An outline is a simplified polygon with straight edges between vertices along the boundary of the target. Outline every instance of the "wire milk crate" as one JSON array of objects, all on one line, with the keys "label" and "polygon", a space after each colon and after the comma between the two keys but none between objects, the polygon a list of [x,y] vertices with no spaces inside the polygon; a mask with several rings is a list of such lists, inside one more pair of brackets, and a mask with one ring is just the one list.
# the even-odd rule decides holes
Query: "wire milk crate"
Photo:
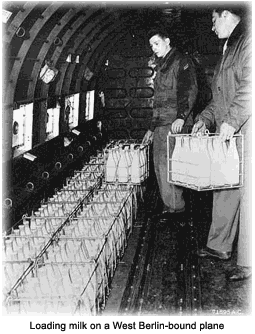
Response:
[{"label": "wire milk crate", "polygon": [[[219,139],[219,134],[211,134],[207,131],[204,135],[199,134],[192,136],[189,134],[173,134],[169,133],[167,137],[167,150],[168,172],[167,179],[169,183],[196,190],[201,191],[223,189],[238,188],[243,185],[243,134],[235,134],[229,141],[221,142]],[[174,144],[174,150],[171,149]]]},{"label": "wire milk crate", "polygon": [[[60,257],[64,252],[59,252],[58,258],[54,262],[46,259],[46,253],[43,253],[42,260],[34,263],[26,274],[17,283],[15,287],[8,296],[5,303],[7,312],[12,314],[55,313],[81,314],[88,315],[96,315],[102,304],[105,304],[107,281],[102,260],[90,258],[79,261],[63,261]],[[101,256],[101,253],[97,256]]]},{"label": "wire milk crate", "polygon": [[148,178],[149,174],[149,144],[142,144],[136,141],[132,140],[118,140],[116,141],[112,141],[108,144],[104,150],[105,170],[105,181],[108,183],[121,183],[140,184]]},{"label": "wire milk crate", "polygon": [[[8,313],[32,313],[36,312],[47,313],[61,313],[95,315],[99,313],[104,307],[110,290],[110,283],[118,263],[124,252],[133,222],[132,211],[135,192],[133,186],[102,184],[102,188],[93,190],[93,198],[84,197],[83,199],[67,217],[41,216],[36,217],[38,226],[44,226],[44,233],[38,233],[38,228],[33,232],[23,233],[23,230],[28,230],[34,217],[25,216],[23,223],[17,231],[4,238],[6,258],[4,262],[4,274],[8,283],[4,292],[6,296],[5,305]],[[51,225],[56,218],[61,218],[61,225]]]},{"label": "wire milk crate", "polygon": [[123,255],[131,232],[137,209],[137,198],[139,185],[135,185],[128,183],[103,183],[104,158],[102,154],[99,159],[95,158],[80,171],[75,171],[73,177],[67,179],[62,189],[56,189],[55,194],[42,202],[40,207],[29,215],[25,214],[22,219],[13,226],[9,234],[3,234],[3,253],[5,257],[3,264],[3,275],[5,279],[5,286],[3,290],[4,298],[7,313],[15,314],[52,313],[61,313],[91,315],[96,315],[104,309],[110,289],[110,285],[118,263]]},{"label": "wire milk crate", "polygon": [[[8,286],[10,290],[4,303],[8,313],[31,313],[35,312],[46,313],[53,312],[75,314],[96,315],[104,308],[110,287],[110,282],[123,251],[124,243],[126,237],[124,225],[120,214],[103,219],[95,218],[91,219],[78,217],[69,220],[62,230],[52,236],[50,240],[46,237],[32,237],[35,242],[42,245],[38,250],[37,256],[26,263],[14,259],[4,262],[5,271],[12,277],[16,269],[22,266],[15,278],[17,282]],[[47,239],[46,244],[41,242],[43,238]]]}]

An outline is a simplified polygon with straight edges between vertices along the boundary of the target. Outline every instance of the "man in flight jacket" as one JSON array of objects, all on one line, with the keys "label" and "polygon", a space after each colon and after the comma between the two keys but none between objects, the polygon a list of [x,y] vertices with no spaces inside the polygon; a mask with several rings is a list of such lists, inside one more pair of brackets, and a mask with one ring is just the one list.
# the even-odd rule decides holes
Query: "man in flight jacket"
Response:
[{"label": "man in flight jacket", "polygon": [[[150,128],[145,135],[144,141],[153,140],[153,154],[154,166],[160,192],[164,205],[163,214],[168,213],[177,213],[185,210],[185,203],[183,197],[183,188],[171,184],[167,182],[167,135],[169,131],[174,134],[179,133],[186,133],[192,128],[193,122],[192,108],[196,99],[197,93],[197,85],[195,67],[193,63],[189,57],[180,53],[175,47],[171,47],[169,35],[165,30],[160,28],[149,31],[149,43],[158,61],[156,67],[156,76],[154,82],[154,94],[153,117]],[[175,139],[171,137],[169,148],[171,156],[174,149]]]}]

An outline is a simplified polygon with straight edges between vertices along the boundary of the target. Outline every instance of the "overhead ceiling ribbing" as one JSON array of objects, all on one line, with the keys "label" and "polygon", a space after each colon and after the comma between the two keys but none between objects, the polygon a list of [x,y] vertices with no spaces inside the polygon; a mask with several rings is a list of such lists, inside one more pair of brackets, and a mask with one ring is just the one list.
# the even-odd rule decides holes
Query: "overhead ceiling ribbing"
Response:
[{"label": "overhead ceiling ribbing", "polygon": [[[99,57],[105,57],[109,50],[99,46],[106,41],[112,39],[112,35],[121,27],[125,30],[137,33],[141,29],[147,30],[162,14],[169,22],[176,16],[180,22],[183,5],[180,1],[175,5],[163,2],[142,4],[135,6],[131,3],[119,4],[108,2],[75,2],[68,4],[63,1],[58,2],[46,2],[42,4],[38,2],[11,3],[6,5],[6,9],[13,10],[13,14],[7,23],[3,38],[6,57],[5,55],[4,100],[5,105],[11,105],[15,102],[30,101],[38,99],[47,99],[49,93],[58,95],[63,94],[68,94],[72,82],[76,79],[75,90],[79,89],[85,67],[94,62]],[[59,71],[58,79],[54,83],[47,85],[41,82],[38,75],[46,60],[51,60]],[[79,64],[65,63],[69,52],[79,56]],[[22,27],[26,31],[26,36],[17,37],[17,30]],[[118,35],[114,41],[118,42]]]}]

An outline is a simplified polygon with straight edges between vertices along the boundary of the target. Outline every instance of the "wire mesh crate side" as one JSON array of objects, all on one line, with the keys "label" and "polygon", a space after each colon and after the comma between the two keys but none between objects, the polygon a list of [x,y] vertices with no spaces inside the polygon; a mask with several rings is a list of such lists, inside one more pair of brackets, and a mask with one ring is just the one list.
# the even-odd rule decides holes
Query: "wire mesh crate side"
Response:
[{"label": "wire mesh crate side", "polygon": [[28,261],[3,261],[2,266],[2,274],[3,290],[3,294],[6,296],[16,284],[25,271],[29,268],[30,264],[31,263],[27,260]]},{"label": "wire mesh crate side", "polygon": [[19,286],[6,302],[7,306],[13,303],[16,308],[18,303],[20,303],[20,310],[29,313],[33,310],[25,303],[29,303],[34,306],[33,309],[40,309],[43,313],[52,312],[52,310],[56,310],[57,312],[66,311],[73,314],[81,307],[81,300],[83,307],[92,315],[96,313],[96,305],[100,305],[105,302],[104,289],[104,283],[99,280],[97,276],[97,266],[92,263],[83,264],[63,263],[56,263],[52,264],[45,264],[37,269],[35,273],[31,273]]},{"label": "wire mesh crate side", "polygon": [[107,242],[106,245],[106,267],[107,273],[109,280],[113,277],[115,270],[117,266],[118,256],[119,251],[118,250],[118,246],[116,236],[114,229],[111,229],[108,233],[106,237]]},{"label": "wire mesh crate side", "polygon": [[[125,229],[125,230],[129,230],[132,229],[133,217],[132,213],[133,213],[132,209],[133,203],[133,190],[131,190],[124,193],[123,191],[121,198],[120,197],[116,198],[117,197],[113,198],[111,196],[107,197],[110,198],[111,202],[105,202],[105,197],[103,202],[93,202],[92,201],[91,206],[93,213],[99,216],[99,215],[103,217],[112,216],[118,216],[122,215],[124,223]],[[116,195],[116,193],[113,194]]]},{"label": "wire mesh crate side", "polygon": [[[112,144],[106,147],[104,151],[104,161],[105,167],[104,169],[105,181],[111,183],[115,182],[122,183],[140,184],[142,182],[148,177],[149,171],[149,153],[148,155],[149,148],[148,144],[144,145],[136,143],[137,144],[125,142],[123,144],[117,143],[116,145]],[[122,178],[121,174],[122,176],[122,171],[124,173]],[[125,164],[122,166],[123,162]]]},{"label": "wire mesh crate side", "polygon": [[5,315],[20,316],[28,315],[31,316],[38,316],[38,314],[42,315],[53,316],[57,315],[66,316],[74,315],[87,316],[95,316],[97,311],[93,309],[91,310],[87,302],[88,298],[83,301],[81,300],[77,301],[69,300],[40,300],[42,299],[36,300],[31,300],[23,298],[24,299],[18,299],[17,301],[13,300],[10,301],[9,304],[5,305]]},{"label": "wire mesh crate side", "polygon": [[[34,262],[29,260],[30,261],[6,261],[2,264],[9,270],[9,276],[4,278],[9,280],[4,282],[5,283],[3,291],[4,293],[5,300],[8,299],[13,292],[18,286],[22,284],[26,277],[31,271],[34,265]],[[19,275],[15,276],[16,274],[17,273],[13,271],[16,269],[18,270],[19,267],[20,269]],[[16,265],[20,265],[17,269]]]},{"label": "wire mesh crate side", "polygon": [[106,145],[105,149],[107,149],[111,148],[115,146],[124,145],[137,144],[141,144],[141,140],[137,139],[112,139],[112,141],[111,139],[107,145]]},{"label": "wire mesh crate side", "polygon": [[[45,237],[40,236],[38,242],[39,240],[41,241],[36,244],[37,248],[36,247],[37,252],[33,255],[35,256],[35,261],[33,262],[37,263],[44,255],[47,256],[47,251],[54,241],[54,238],[57,236],[55,235],[50,238],[48,237],[43,238]],[[26,269],[20,278],[19,277],[18,283],[17,283],[14,285],[19,284],[19,282],[23,280],[29,273],[28,269],[27,271]],[[24,254],[24,258],[26,259],[28,258],[30,254],[29,253],[25,253],[27,254]],[[24,236],[24,238],[30,238],[30,240],[34,242],[34,239],[31,238],[31,236]],[[19,260],[20,262],[20,257],[22,253],[20,250],[17,254],[19,255]],[[61,228],[58,230],[61,231]],[[8,242],[11,240],[7,240]],[[13,254],[13,250],[11,250],[12,252]],[[25,242],[24,245],[26,244]],[[41,248],[40,246],[41,244]]]},{"label": "wire mesh crate side", "polygon": [[103,229],[108,242],[111,240],[114,246],[110,247],[114,249],[114,253],[116,253],[117,254],[113,257],[118,259],[121,255],[125,246],[126,242],[126,236],[125,229],[123,221],[120,216],[115,217],[111,216],[102,218],[98,216],[93,218],[95,222],[97,220],[98,220],[101,226],[100,227],[102,231]]},{"label": "wire mesh crate side", "polygon": [[95,261],[97,264],[98,276],[100,272],[100,283],[101,289],[105,290],[108,285],[108,278],[107,265],[113,261],[114,255],[109,252],[108,240],[106,240],[106,237],[90,236],[85,236],[78,238],[67,236],[61,236],[58,241],[56,247],[58,251],[54,252],[54,248],[47,249],[46,258],[43,262],[51,263],[55,261],[60,263],[63,261],[67,261],[75,263],[82,262],[88,262]]},{"label": "wire mesh crate side", "polygon": [[115,239],[118,237],[114,235],[116,234],[112,227],[114,218],[110,217],[103,219],[99,217],[89,218],[78,219],[78,223],[80,223],[83,225],[89,225],[91,229],[87,229],[81,228],[76,230],[73,237],[73,242],[77,242],[77,238],[82,241],[82,251],[86,259],[92,258],[97,258],[98,254],[102,253],[100,259],[106,263],[106,270],[108,266],[111,268],[109,272],[113,273],[113,267],[115,270],[116,264],[116,260],[118,251]]},{"label": "wire mesh crate side", "polygon": [[[85,263],[83,262],[77,263],[69,261],[67,262],[44,262],[38,266],[34,267],[32,272],[25,279],[25,283],[23,280],[23,285],[29,281],[31,277],[40,277],[44,280],[48,282],[44,284],[45,292],[44,290],[44,295],[48,295],[52,297],[58,297],[58,290],[51,291],[52,290],[49,286],[53,281],[57,282],[61,285],[66,284],[64,292],[66,297],[73,296],[75,295],[74,292],[76,285],[81,293],[81,286],[84,290],[90,282],[94,292],[94,288],[100,283],[100,275],[98,273],[99,264],[92,259]],[[60,284],[59,281],[63,278],[67,279]],[[60,292],[63,292],[62,287]],[[82,285],[80,285],[82,279]],[[78,284],[72,284],[76,282]],[[24,292],[24,287],[22,291]],[[47,291],[48,288],[50,291]]]},{"label": "wire mesh crate side", "polygon": [[133,221],[132,208],[132,192],[130,192],[124,199],[120,208],[119,213],[119,214],[122,218],[125,234],[126,232],[126,237],[127,237],[132,228]]},{"label": "wire mesh crate side", "polygon": [[[30,217],[30,226],[32,221],[43,227],[45,227],[41,223],[42,219],[46,224],[45,228],[47,233],[50,234],[54,233],[57,230],[66,224],[70,219],[70,217],[72,217],[78,214],[82,209],[84,205],[90,201],[93,197],[93,193],[96,189],[91,189],[91,191],[83,197],[81,201],[77,203],[74,206],[65,208],[64,204],[61,204],[61,212],[58,210],[56,213],[56,217],[52,212],[52,216],[45,216],[42,212],[38,212],[38,214],[35,213],[35,217]],[[64,216],[63,214],[65,211],[66,215]],[[59,217],[61,213],[63,217]],[[26,219],[29,219],[29,217],[26,217]]]},{"label": "wire mesh crate side", "polygon": [[95,181],[100,177],[101,177],[104,170],[104,164],[96,166],[94,165],[89,166],[87,169],[83,169],[75,172],[74,176],[70,179],[68,181],[67,185],[69,185],[78,181],[78,182],[82,182],[86,184],[86,182],[88,183],[91,181]]},{"label": "wire mesh crate side", "polygon": [[[135,213],[137,209],[137,203],[136,194],[134,186],[127,188],[124,189],[128,189],[123,192],[122,190],[120,191],[118,190],[115,192],[113,197],[110,197],[111,201],[116,204],[116,201],[121,201],[120,205],[116,211],[123,214],[126,230],[130,230],[128,231],[131,232],[134,218],[135,217]],[[109,203],[108,202],[109,207],[112,203]],[[112,212],[110,209],[110,213]],[[104,200],[106,199],[105,197]]]},{"label": "wire mesh crate side", "polygon": [[106,190],[113,191],[128,191],[133,188],[133,185],[128,183],[111,183],[103,182],[101,188],[101,190],[106,191]]},{"label": "wire mesh crate side", "polygon": [[[27,268],[22,267],[22,261],[16,262],[21,268],[18,279],[15,283],[7,287],[6,293],[13,298],[12,305],[14,309],[19,308],[27,311],[34,309],[35,303],[41,309],[48,310],[48,306],[35,299],[35,293],[52,305],[52,310],[62,310],[66,309],[87,310],[94,314],[105,305],[106,296],[109,291],[109,283],[114,274],[119,259],[123,256],[127,241],[129,231],[132,227],[134,202],[135,193],[132,185],[123,184],[119,185],[103,184],[101,178],[96,181],[79,203],[73,207],[69,206],[65,209],[66,202],[76,200],[78,196],[77,190],[66,187],[58,192],[62,212],[66,212],[66,216],[59,216],[59,209],[56,215],[51,215],[55,204],[56,196],[43,203],[39,211],[30,217],[23,217],[22,223],[31,229],[28,234],[18,236],[13,233],[13,238],[24,244],[29,244],[29,248],[36,244],[38,248],[32,254],[32,261]],[[77,237],[79,230],[75,235],[71,234],[78,225],[79,216],[86,210],[97,194],[101,193],[106,191],[110,197],[109,203],[104,203],[104,218],[93,216],[93,224],[86,234],[79,241]],[[72,307],[63,300],[59,301],[59,295],[64,295],[69,301],[72,296],[77,299],[77,294],[80,290],[81,278],[78,271],[73,266],[80,262],[84,264],[95,262],[97,267],[95,289],[92,283],[84,290],[83,297],[74,303]],[[71,268],[61,272],[66,272],[61,282],[62,273],[55,269],[47,269],[38,281],[36,273],[39,269],[42,274],[42,268],[54,265],[54,261],[59,265],[66,261]],[[96,291],[95,303],[91,303],[91,307],[87,307],[87,301],[91,295],[91,291]],[[47,275],[57,277],[50,286]],[[34,293],[32,302],[28,293],[33,288]],[[38,226],[44,228],[46,234],[37,231]],[[70,288],[69,277],[73,277],[73,284]],[[66,250],[67,256],[63,255],[64,246]],[[118,204],[118,208],[114,208],[113,203]],[[17,299],[17,290],[21,295]],[[39,286],[44,285],[43,291]],[[24,305],[20,308],[21,300]],[[52,301],[56,297],[58,301]],[[31,287],[26,290],[27,286]]]},{"label": "wire mesh crate side", "polygon": [[[231,142],[228,144],[232,146],[231,150],[227,143],[221,143],[218,138],[218,134],[212,134],[204,136],[196,137],[189,135],[173,135],[169,133],[167,137],[167,153],[168,157],[167,161],[168,175],[168,182],[171,183],[188,188],[200,191],[237,188],[241,187],[243,183],[243,136],[240,134],[235,134]],[[186,142],[186,148],[189,152],[180,156],[178,154],[178,150],[181,144],[183,137]],[[174,137],[177,141],[175,145],[175,152],[177,149],[177,155],[170,156],[170,140]],[[236,161],[229,166],[226,161],[227,158]],[[231,173],[233,169],[232,180],[236,179],[233,183],[229,183]],[[215,152],[220,152],[217,158],[213,158],[213,153],[215,156]],[[201,161],[200,157],[200,151],[205,155]],[[190,143],[192,143],[193,147],[191,151]],[[234,149],[237,150],[234,158]],[[201,163],[203,163],[203,168],[201,167]]]},{"label": "wire mesh crate side", "polygon": [[[113,261],[114,263],[110,265],[113,269],[116,265],[116,259],[120,258],[122,255],[126,246],[127,240],[127,235],[124,224],[122,215],[116,216],[110,216],[106,217],[98,216],[87,218],[91,221],[96,222],[98,226],[98,230],[103,231],[107,241],[108,249],[111,253],[107,255],[108,262]],[[84,238],[90,240],[89,236],[81,236]],[[86,219],[83,221],[86,222]]]},{"label": "wire mesh crate side", "polygon": [[[89,190],[89,187],[84,187],[83,183],[78,181],[76,181],[75,184],[76,185],[75,190],[69,190],[68,187],[65,188],[60,191],[56,194],[49,198],[47,204],[52,206],[54,209],[58,207],[57,203],[58,204],[64,202],[70,202],[72,203],[78,200],[83,198],[84,196],[88,194]],[[82,190],[78,190],[79,185],[80,186],[82,187]]]},{"label": "wire mesh crate side", "polygon": [[23,242],[21,246],[13,250],[13,256],[7,260],[11,260],[9,261],[20,263],[32,260],[33,261],[40,253],[49,241],[51,239],[48,237],[39,237],[35,238],[27,237],[27,238],[26,242]]},{"label": "wire mesh crate side", "polygon": [[54,245],[46,250],[46,259],[50,261],[56,261],[60,262],[64,261],[79,262],[84,262],[97,261],[102,259],[105,263],[105,242],[105,236],[82,236],[82,235],[78,238],[72,235],[68,236],[61,235],[58,239]]},{"label": "wire mesh crate side", "polygon": [[141,154],[143,157],[141,164],[141,181],[140,183],[147,179],[149,175],[149,150],[150,146],[147,144],[145,145],[141,145],[140,148],[140,152],[143,154]]}]

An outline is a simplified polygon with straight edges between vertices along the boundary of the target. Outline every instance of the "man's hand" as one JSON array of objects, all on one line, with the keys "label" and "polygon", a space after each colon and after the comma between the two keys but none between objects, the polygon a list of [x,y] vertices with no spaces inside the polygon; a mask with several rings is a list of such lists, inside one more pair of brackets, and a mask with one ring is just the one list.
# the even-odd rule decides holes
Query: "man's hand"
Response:
[{"label": "man's hand", "polygon": [[146,144],[153,141],[153,137],[154,133],[150,130],[148,130],[144,136],[143,141],[142,139],[142,144]]},{"label": "man's hand", "polygon": [[200,133],[202,135],[205,133],[206,127],[205,123],[201,120],[199,120],[199,121],[195,123],[192,129],[191,135],[195,135],[196,133]]},{"label": "man's hand", "polygon": [[179,133],[181,132],[183,127],[184,121],[183,119],[176,119],[172,124],[171,129],[173,134]]},{"label": "man's hand", "polygon": [[223,142],[232,138],[236,130],[235,129],[235,128],[226,123],[222,123],[221,128],[220,126],[220,130],[219,139]]}]

